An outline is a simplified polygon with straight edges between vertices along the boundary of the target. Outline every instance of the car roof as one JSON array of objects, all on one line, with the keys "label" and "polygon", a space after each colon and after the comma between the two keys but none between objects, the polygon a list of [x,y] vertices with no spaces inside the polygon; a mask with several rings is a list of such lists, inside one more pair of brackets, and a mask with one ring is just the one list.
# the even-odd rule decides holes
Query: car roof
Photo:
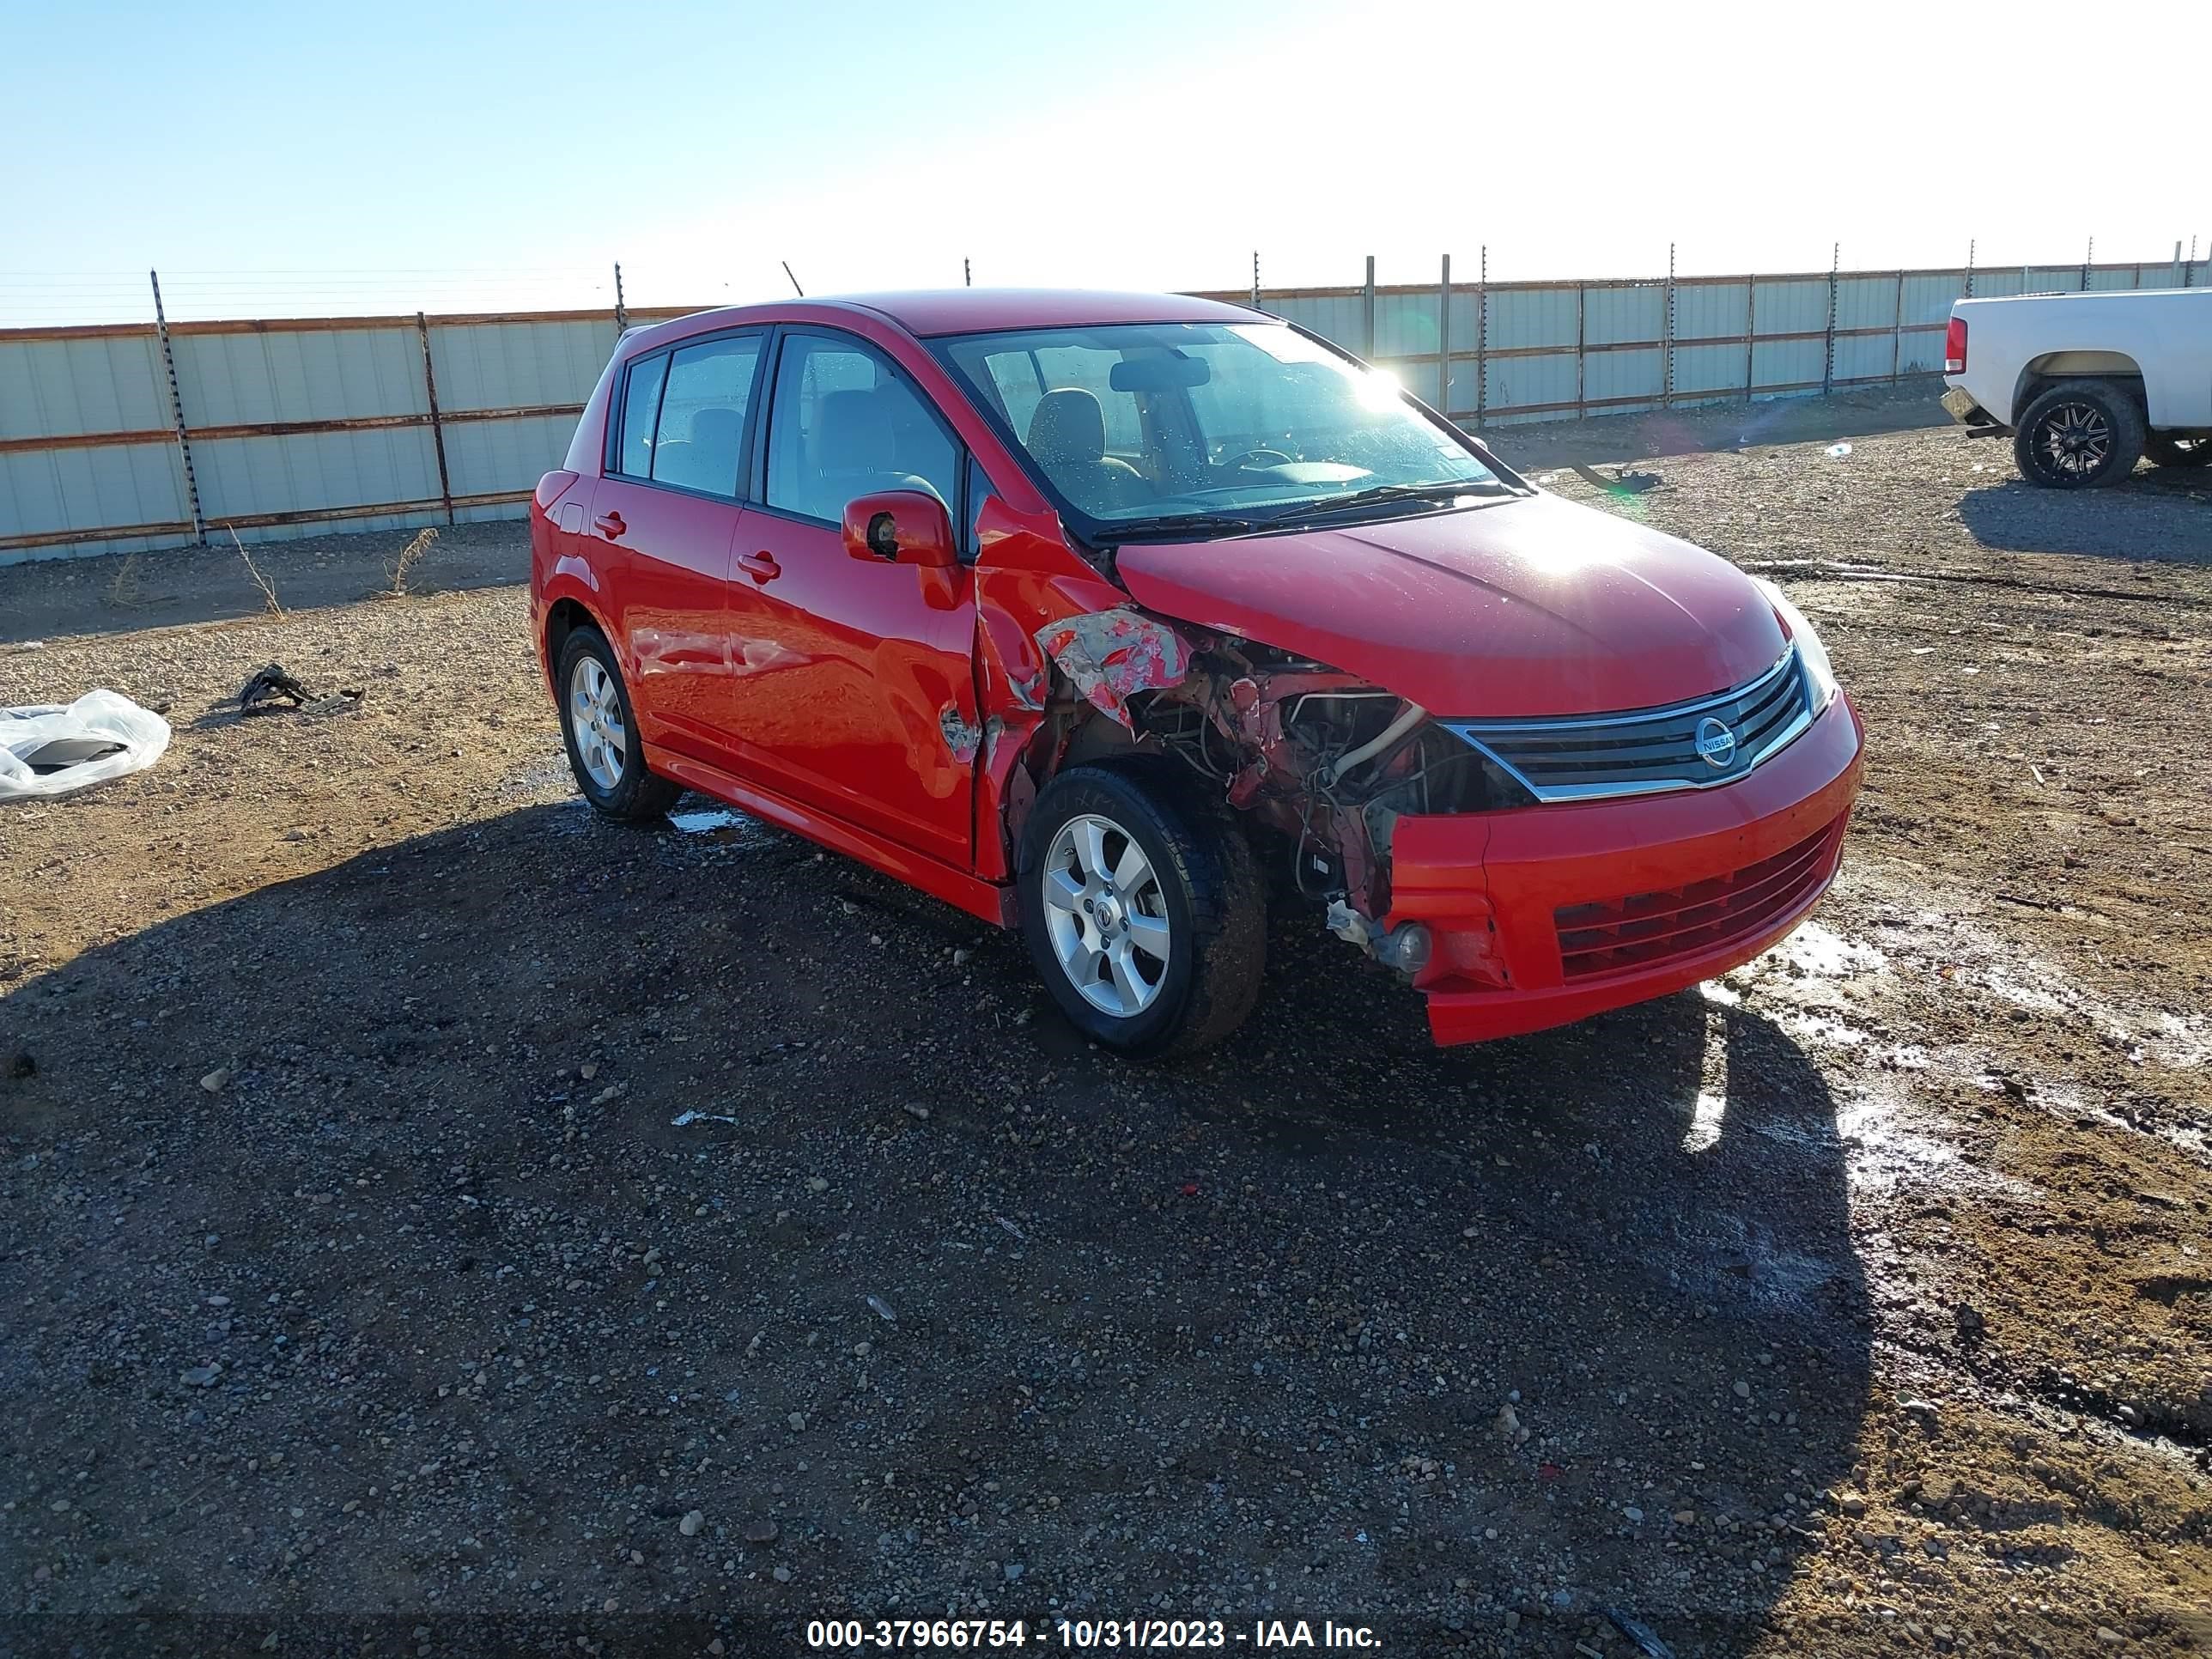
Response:
[{"label": "car roof", "polygon": [[813,296],[696,313],[680,319],[684,335],[697,332],[702,327],[773,321],[826,321],[838,313],[868,313],[887,319],[915,336],[927,337],[1036,327],[1176,322],[1252,322],[1261,315],[1245,307],[1187,295],[1081,289],[960,288]]}]

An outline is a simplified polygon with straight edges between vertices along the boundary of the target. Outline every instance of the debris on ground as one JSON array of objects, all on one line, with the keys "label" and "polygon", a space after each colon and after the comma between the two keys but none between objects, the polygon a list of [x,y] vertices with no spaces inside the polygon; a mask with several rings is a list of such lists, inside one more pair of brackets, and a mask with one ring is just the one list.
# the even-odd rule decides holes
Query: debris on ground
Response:
[{"label": "debris on ground", "polygon": [[170,725],[157,714],[112,690],[96,689],[68,705],[40,704],[0,708],[0,801],[54,798],[150,768],[165,752],[172,738]]},{"label": "debris on ground", "polygon": [[238,702],[241,714],[252,715],[278,712],[298,712],[313,717],[357,712],[365,702],[365,690],[352,687],[319,697],[303,683],[289,673],[281,664],[270,663],[257,672],[239,692]]},{"label": "debris on ground", "polygon": [[1664,479],[1658,474],[1620,469],[1610,478],[1590,466],[1579,463],[1570,463],[1570,469],[1585,481],[1611,495],[1632,495],[1644,494],[1660,487]]},{"label": "debris on ground", "polygon": [[313,694],[306,685],[291,676],[281,664],[270,663],[255,673],[237,695],[240,713],[249,714],[274,712],[281,702],[297,710],[313,700]]},{"label": "debris on ground", "polygon": [[1650,1659],[1675,1659],[1672,1649],[1645,1624],[1631,1615],[1610,1607],[1601,1609],[1606,1618]]}]

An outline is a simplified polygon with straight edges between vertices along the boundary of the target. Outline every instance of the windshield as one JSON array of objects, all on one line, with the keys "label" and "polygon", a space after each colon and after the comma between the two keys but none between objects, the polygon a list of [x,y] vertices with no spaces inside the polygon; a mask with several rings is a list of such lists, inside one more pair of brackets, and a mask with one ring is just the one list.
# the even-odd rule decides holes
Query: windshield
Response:
[{"label": "windshield", "polygon": [[1444,510],[1466,495],[1503,493],[1508,487],[1468,447],[1407,402],[1394,379],[1350,362],[1285,325],[1154,324],[1025,331],[938,340],[934,349],[981,404],[997,412],[1091,539],[1109,542],[1144,535],[1221,535],[1343,512]]}]

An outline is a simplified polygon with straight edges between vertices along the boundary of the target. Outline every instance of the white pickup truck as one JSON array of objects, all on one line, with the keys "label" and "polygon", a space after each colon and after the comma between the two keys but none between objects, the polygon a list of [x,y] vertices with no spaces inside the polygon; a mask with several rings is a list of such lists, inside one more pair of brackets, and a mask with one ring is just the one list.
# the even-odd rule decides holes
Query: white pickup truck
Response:
[{"label": "white pickup truck", "polygon": [[2127,477],[2144,454],[2160,466],[2202,467],[2212,462],[2212,288],[2051,294],[1956,301],[1948,325],[1943,407],[1977,434],[2011,434],[2021,472],[2030,483],[2051,488],[2074,489],[2112,483]]}]

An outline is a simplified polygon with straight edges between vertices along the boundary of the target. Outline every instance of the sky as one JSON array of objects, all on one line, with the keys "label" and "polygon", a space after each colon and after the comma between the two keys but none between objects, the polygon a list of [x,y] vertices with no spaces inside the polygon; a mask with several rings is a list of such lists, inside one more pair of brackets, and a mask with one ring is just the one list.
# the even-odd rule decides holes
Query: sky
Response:
[{"label": "sky", "polygon": [[155,267],[172,318],[610,307],[617,260],[632,306],[726,304],[788,292],[785,260],[810,293],[959,284],[966,259],[977,283],[1245,290],[1258,252],[1263,287],[1358,283],[1371,253],[1382,283],[1433,282],[1443,253],[1471,281],[1486,246],[1493,278],[1664,275],[1670,241],[1683,273],[1826,270],[1836,243],[1844,269],[1958,265],[2058,262],[2168,259],[2177,240],[2212,254],[2212,200],[2201,181],[2212,9],[2200,0],[2123,0],[2085,28],[2080,4],[1730,3],[1493,5],[1456,0],[963,3],[777,3],[198,5],[88,1],[0,21],[0,137],[15,161],[0,182],[0,325],[147,319]]}]

